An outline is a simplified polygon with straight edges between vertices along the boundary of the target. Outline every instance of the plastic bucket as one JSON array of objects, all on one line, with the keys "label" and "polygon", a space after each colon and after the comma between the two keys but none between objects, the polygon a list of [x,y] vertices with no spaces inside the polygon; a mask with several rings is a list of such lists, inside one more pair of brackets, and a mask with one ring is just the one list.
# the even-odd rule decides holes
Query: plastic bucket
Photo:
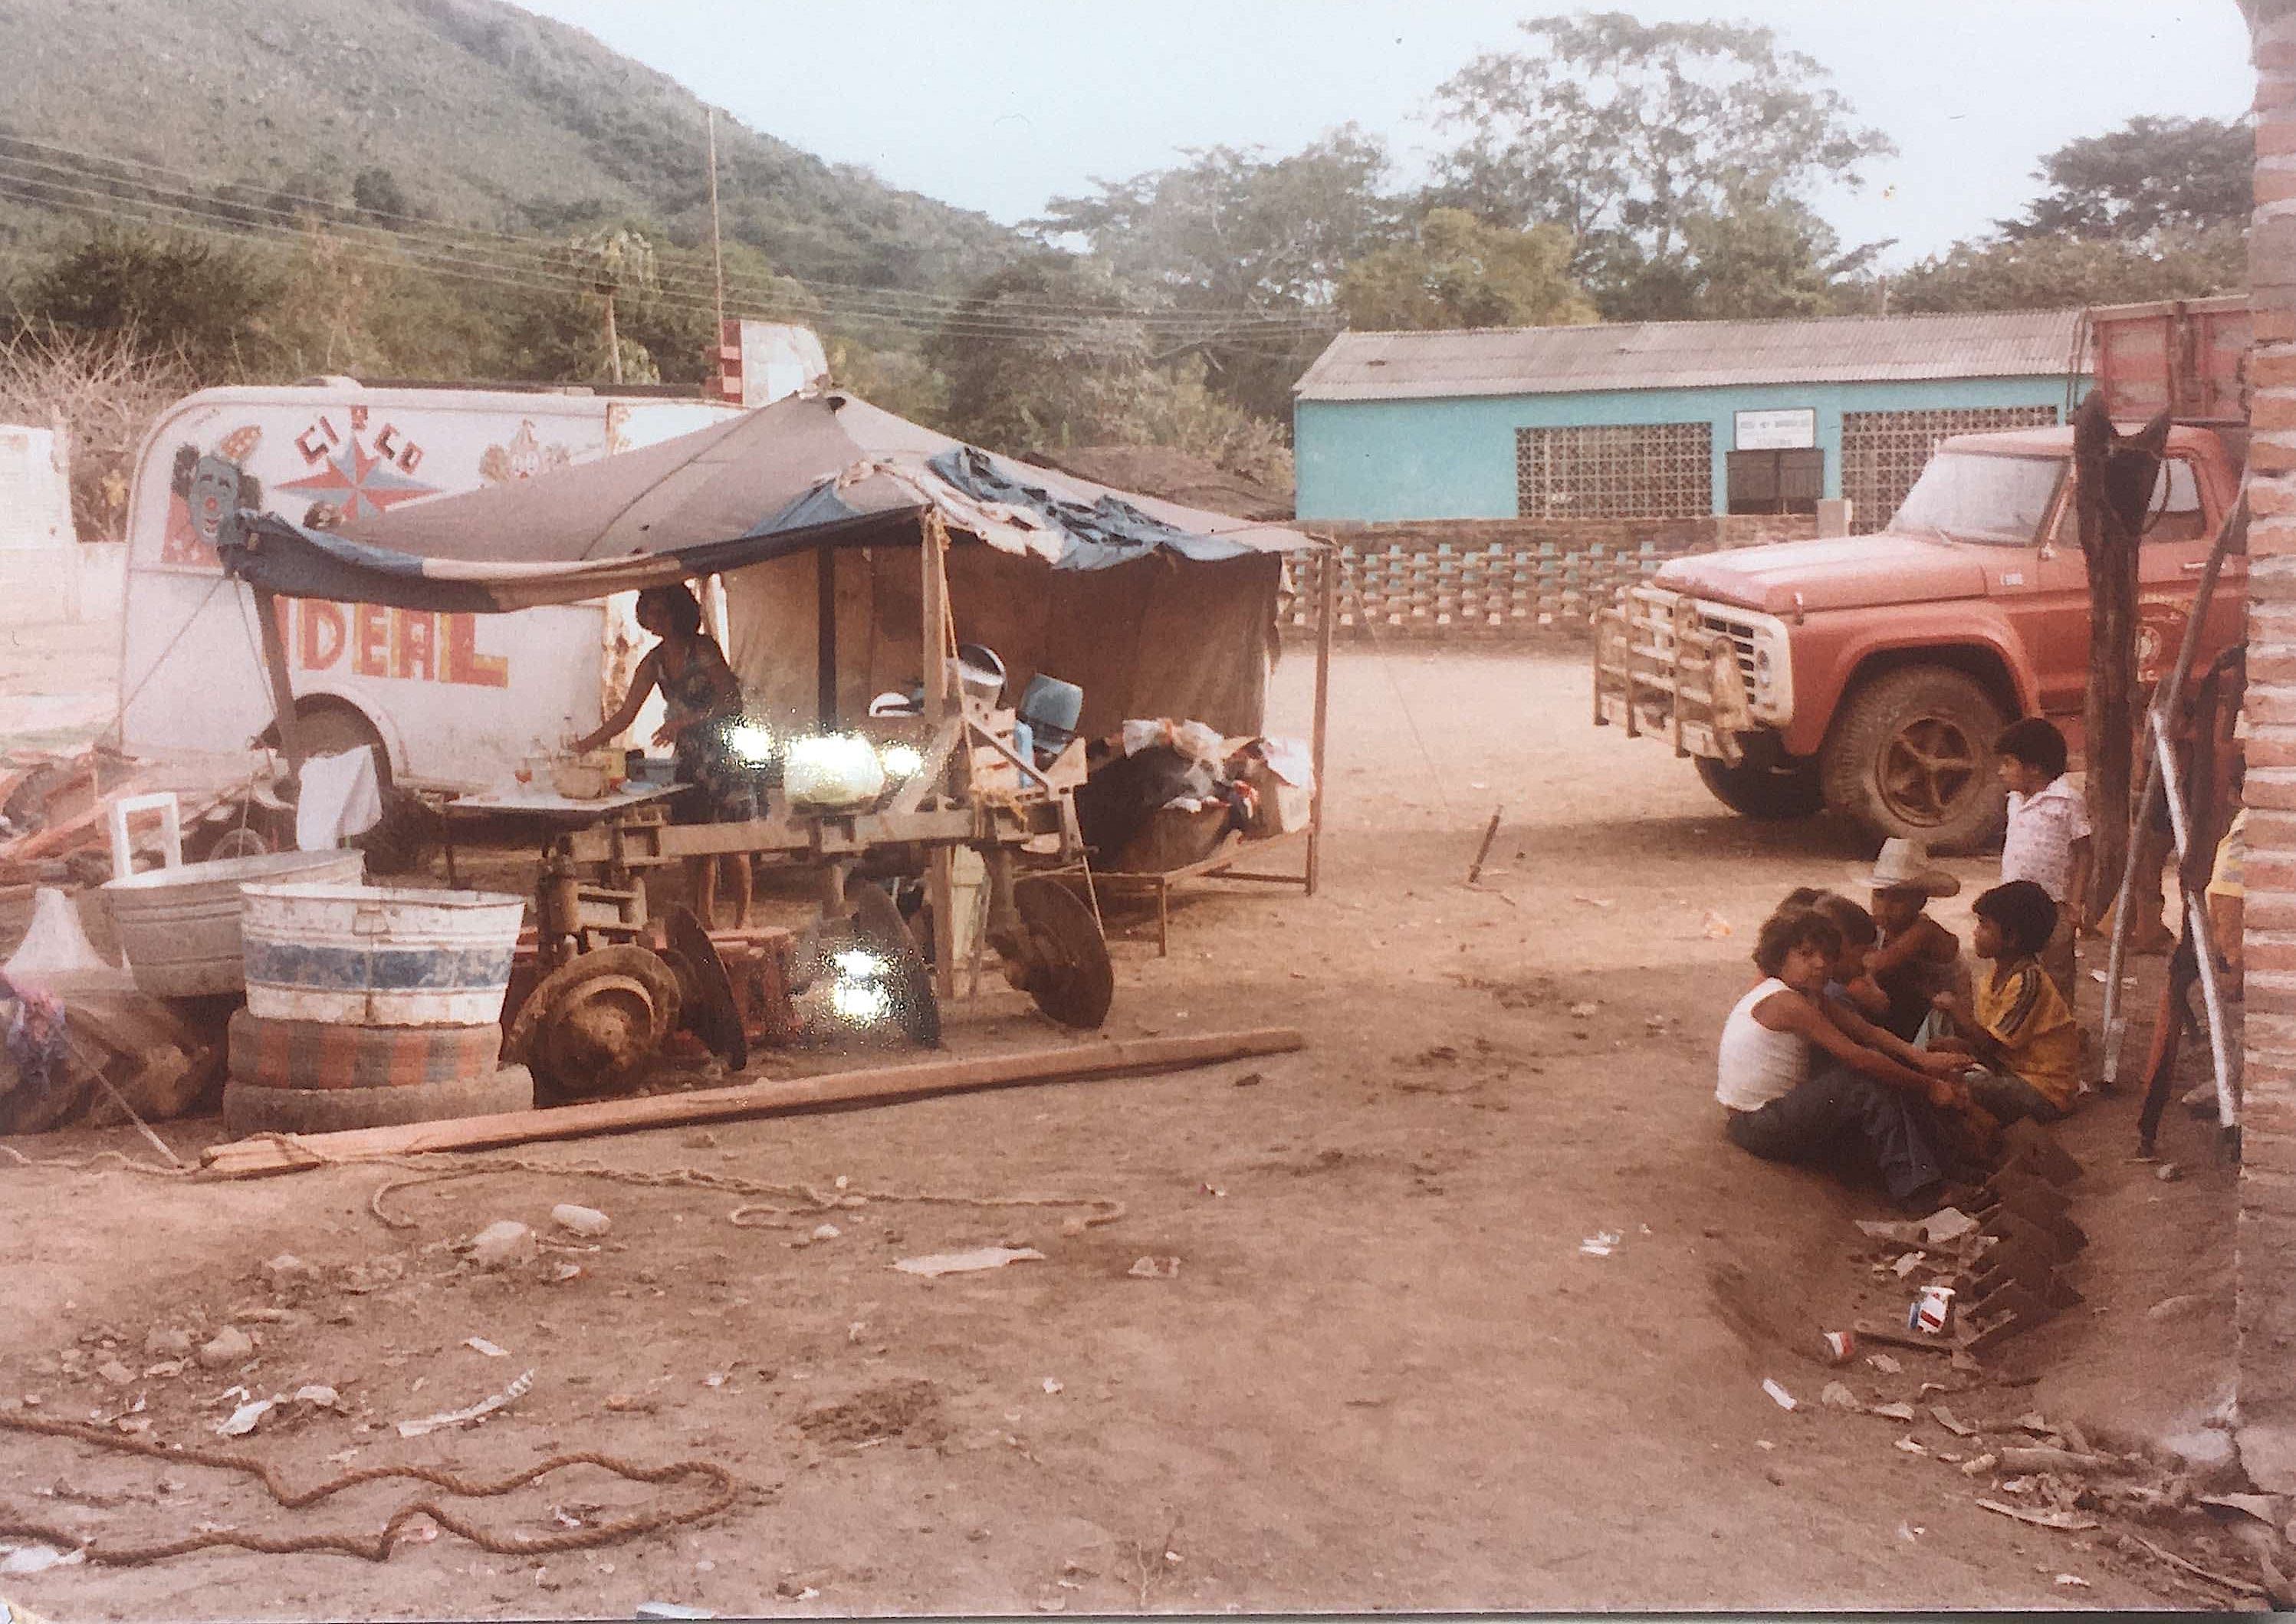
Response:
[{"label": "plastic bucket", "polygon": [[365,855],[357,849],[269,854],[184,865],[115,880],[102,886],[118,939],[139,989],[154,997],[185,997],[236,993],[243,987],[241,887],[249,882],[299,881],[357,884],[364,876]]},{"label": "plastic bucket", "polygon": [[242,925],[248,1008],[257,1018],[385,1026],[477,1025],[499,1021],[526,903],[508,894],[331,884],[267,884],[244,886]]}]

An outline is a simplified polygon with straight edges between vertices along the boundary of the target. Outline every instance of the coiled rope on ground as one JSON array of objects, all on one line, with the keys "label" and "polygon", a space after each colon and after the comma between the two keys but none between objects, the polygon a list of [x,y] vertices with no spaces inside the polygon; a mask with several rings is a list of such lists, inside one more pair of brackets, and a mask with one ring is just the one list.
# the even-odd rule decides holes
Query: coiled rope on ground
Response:
[{"label": "coiled rope on ground", "polygon": [[274,1535],[225,1529],[202,1530],[181,1538],[139,1544],[86,1543],[80,1531],[38,1521],[0,1508],[0,1538],[37,1541],[62,1549],[80,1551],[88,1562],[124,1567],[161,1561],[210,1548],[231,1547],[275,1555],[329,1552],[375,1562],[386,1561],[418,1516],[488,1552],[511,1557],[538,1556],[594,1547],[636,1536],[706,1521],[731,1508],[742,1489],[732,1471],[715,1462],[695,1459],[648,1467],[594,1450],[563,1453],[499,1479],[472,1479],[439,1467],[381,1465],[356,1469],[299,1489],[286,1485],[268,1464],[248,1455],[202,1447],[163,1444],[111,1433],[91,1423],[0,1412],[0,1429],[65,1439],[95,1447],[174,1463],[187,1463],[253,1477],[284,1510],[302,1510],[358,1485],[399,1479],[430,1483],[455,1498],[497,1498],[571,1466],[590,1465],[637,1483],[661,1484],[692,1479],[706,1486],[704,1497],[692,1506],[647,1509],[570,1530],[536,1534],[499,1534],[460,1516],[434,1497],[401,1504],[373,1536],[344,1531]]}]

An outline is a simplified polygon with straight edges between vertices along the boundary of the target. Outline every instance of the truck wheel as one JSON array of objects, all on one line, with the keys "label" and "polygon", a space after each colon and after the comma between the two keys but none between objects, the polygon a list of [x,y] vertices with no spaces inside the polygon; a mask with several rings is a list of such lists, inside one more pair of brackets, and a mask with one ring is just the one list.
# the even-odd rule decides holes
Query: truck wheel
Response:
[{"label": "truck wheel", "polygon": [[1758,821],[1787,821],[1814,816],[1821,809],[1824,797],[1816,767],[1806,762],[1783,768],[1760,766],[1750,761],[1733,767],[1717,759],[1696,758],[1696,770],[1705,786],[1725,805],[1740,815]]},{"label": "truck wheel", "polygon": [[1855,821],[1875,839],[1910,838],[1923,841],[1937,853],[1966,852],[1997,833],[2005,819],[2005,793],[1997,777],[1991,743],[2006,722],[1999,707],[1981,685],[1964,672],[1938,666],[1912,666],[1888,672],[1853,692],[1839,714],[1820,760],[1824,805]]}]

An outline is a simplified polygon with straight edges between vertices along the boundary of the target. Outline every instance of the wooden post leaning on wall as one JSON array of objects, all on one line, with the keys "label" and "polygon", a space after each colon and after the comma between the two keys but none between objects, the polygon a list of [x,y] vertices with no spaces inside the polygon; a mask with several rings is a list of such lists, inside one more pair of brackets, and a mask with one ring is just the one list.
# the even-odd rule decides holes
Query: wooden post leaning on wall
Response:
[{"label": "wooden post leaning on wall", "polygon": [[[2136,655],[2139,560],[2143,520],[2168,432],[2166,414],[2125,440],[2116,432],[2101,392],[2093,390],[2074,414],[2074,456],[2079,544],[2085,557],[2091,619],[2088,681],[2084,716],[2087,800],[2094,841],[2093,875],[2121,875],[2131,842],[2146,837],[2131,826],[2138,714]],[[2095,924],[2105,908],[2107,881],[2093,884],[2084,917]]]}]

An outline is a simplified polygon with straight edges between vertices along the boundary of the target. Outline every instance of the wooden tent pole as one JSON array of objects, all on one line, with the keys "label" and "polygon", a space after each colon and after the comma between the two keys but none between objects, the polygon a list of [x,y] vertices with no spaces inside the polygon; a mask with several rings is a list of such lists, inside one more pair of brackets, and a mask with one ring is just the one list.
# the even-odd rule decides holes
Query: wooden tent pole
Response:
[{"label": "wooden tent pole", "polygon": [[277,598],[269,591],[258,589],[255,594],[262,653],[275,708],[275,718],[283,750],[287,757],[291,779],[299,785],[299,775],[306,759],[289,675],[286,652],[279,619]]},{"label": "wooden tent pole", "polygon": [[[949,711],[947,647],[949,636],[944,554],[948,537],[938,511],[930,511],[920,520],[921,596],[922,616],[920,646],[922,658],[923,712],[937,735]],[[934,920],[933,949],[936,997],[946,1002],[955,997],[954,850],[947,846],[935,846],[927,856],[927,900]],[[961,735],[959,753],[969,750],[970,740]]]},{"label": "wooden tent pole", "polygon": [[824,543],[816,549],[817,616],[816,668],[817,684],[817,726],[823,734],[835,733],[838,726],[837,614],[834,546]]},{"label": "wooden tent pole", "polygon": [[1328,543],[1318,573],[1317,651],[1311,746],[1311,764],[1315,780],[1311,796],[1310,820],[1305,872],[1305,891],[1310,898],[1317,892],[1320,876],[1320,849],[1326,801],[1326,754],[1330,669],[1333,641],[1340,555],[1336,543]]}]

